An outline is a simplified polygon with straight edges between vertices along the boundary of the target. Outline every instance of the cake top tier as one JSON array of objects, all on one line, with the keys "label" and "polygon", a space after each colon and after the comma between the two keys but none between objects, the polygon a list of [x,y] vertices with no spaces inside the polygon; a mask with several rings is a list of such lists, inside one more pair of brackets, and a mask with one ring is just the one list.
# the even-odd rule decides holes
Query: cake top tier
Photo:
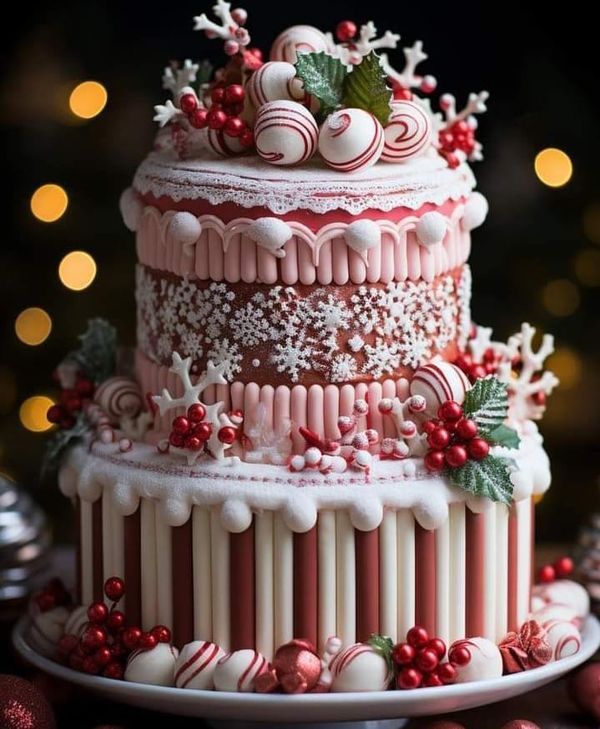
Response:
[{"label": "cake top tier", "polygon": [[433,169],[458,168],[467,160],[481,160],[481,146],[475,137],[477,123],[474,115],[486,111],[487,92],[471,93],[463,109],[458,109],[453,95],[443,93],[435,105],[429,97],[437,88],[434,76],[417,74],[417,66],[427,58],[420,41],[404,49],[404,63],[398,71],[382,49],[396,49],[400,36],[389,31],[379,36],[372,21],[358,28],[351,20],[339,22],[333,35],[307,25],[291,26],[274,40],[267,60],[261,49],[252,47],[246,11],[219,0],[213,7],[214,21],[204,14],[195,18],[195,29],[222,41],[226,62],[215,70],[208,62],[197,63],[188,59],[181,65],[173,63],[163,71],[163,86],[173,97],[155,106],[155,120],[161,125],[155,147],[173,158],[206,160],[211,157],[232,157],[245,155],[255,162],[259,157],[266,165],[248,164],[268,180],[271,176],[268,167],[301,167],[311,176],[323,183],[331,181],[320,171],[327,167],[358,180],[367,168],[392,166],[392,170],[375,174],[376,180],[422,173],[422,168],[410,165],[417,159],[434,160]]}]

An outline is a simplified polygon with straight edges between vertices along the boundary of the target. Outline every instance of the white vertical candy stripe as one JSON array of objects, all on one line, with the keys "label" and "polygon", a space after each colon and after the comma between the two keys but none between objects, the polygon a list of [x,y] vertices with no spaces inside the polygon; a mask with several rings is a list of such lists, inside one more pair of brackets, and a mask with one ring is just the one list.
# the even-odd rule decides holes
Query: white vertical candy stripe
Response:
[{"label": "white vertical candy stripe", "polygon": [[344,646],[352,645],[356,639],[356,593],[355,570],[355,549],[354,530],[348,514],[344,511],[338,511],[336,515],[336,604],[337,624],[337,636],[341,639]]},{"label": "white vertical candy stripe", "polygon": [[141,556],[141,595],[142,629],[148,630],[158,623],[157,608],[157,576],[156,553],[156,529],[155,506],[151,500],[142,498],[140,507]]},{"label": "white vertical candy stripe", "polygon": [[173,626],[172,594],[172,543],[171,528],[164,520],[158,509],[156,509],[156,549],[157,581],[156,585],[157,603],[157,623],[169,626]]},{"label": "white vertical candy stripe", "polygon": [[103,492],[101,500],[102,516],[102,541],[103,563],[103,579],[104,583],[110,577],[115,575],[113,568],[113,535],[112,520],[111,501],[109,489],[105,488]]},{"label": "white vertical candy stripe", "polygon": [[496,531],[497,512],[495,503],[490,503],[484,514],[484,614],[483,619],[484,635],[492,640],[496,632],[497,570],[497,554]]},{"label": "white vertical candy stripe", "polygon": [[266,511],[255,515],[255,618],[256,650],[266,656],[272,656],[274,652],[274,593],[273,516],[273,512]]},{"label": "white vertical candy stripe", "polygon": [[89,605],[93,600],[93,558],[92,535],[92,505],[90,502],[80,498],[80,538],[81,560],[81,573],[80,577],[81,581],[82,604]]},{"label": "white vertical candy stripe", "polygon": [[451,504],[449,517],[450,529],[450,544],[449,548],[450,572],[449,605],[450,612],[449,643],[466,636],[466,542],[465,509],[464,503]]},{"label": "white vertical candy stripe", "polygon": [[212,641],[221,646],[225,651],[229,650],[230,634],[230,597],[229,592],[230,588],[229,549],[229,535],[222,526],[218,510],[212,509],[210,517],[211,553],[212,603]]},{"label": "white vertical candy stripe", "polygon": [[274,642],[277,647],[293,639],[293,547],[293,533],[285,524],[281,515],[277,513],[274,516],[274,599],[275,621]]},{"label": "white vertical candy stripe", "polygon": [[113,575],[118,576],[124,579],[125,565],[124,540],[124,519],[123,515],[119,513],[111,502],[112,526],[112,559]]},{"label": "white vertical candy stripe", "polygon": [[193,575],[194,613],[194,639],[210,641],[212,634],[212,620],[211,557],[210,513],[207,509],[194,505],[192,512]]},{"label": "white vertical candy stripe", "polygon": [[496,622],[495,639],[497,643],[504,637],[507,631],[508,615],[508,516],[509,514],[507,506],[499,503],[496,507],[496,535],[497,553],[496,562],[497,568],[496,587],[497,591],[496,602]]},{"label": "white vertical candy stripe", "polygon": [[531,499],[524,499],[516,502],[517,524],[517,618],[518,624],[522,624],[526,619],[529,613],[529,609],[532,565],[531,564]]},{"label": "white vertical candy stripe", "polygon": [[415,533],[414,518],[411,511],[407,509],[397,511],[397,558],[398,580],[398,599],[397,630],[398,640],[403,640],[407,632],[415,623]]},{"label": "white vertical candy stripe", "polygon": [[380,560],[380,632],[391,637],[394,643],[398,641],[397,632],[398,578],[397,547],[397,538],[396,511],[385,511],[379,532]]},{"label": "white vertical candy stripe", "polygon": [[336,515],[334,511],[323,511],[319,513],[318,526],[318,629],[319,643],[318,647],[319,653],[323,648],[328,638],[336,634],[336,622],[337,618],[336,609]]},{"label": "white vertical candy stripe", "polygon": [[450,524],[447,520],[437,528],[435,535],[436,563],[436,635],[448,644],[450,633]]}]

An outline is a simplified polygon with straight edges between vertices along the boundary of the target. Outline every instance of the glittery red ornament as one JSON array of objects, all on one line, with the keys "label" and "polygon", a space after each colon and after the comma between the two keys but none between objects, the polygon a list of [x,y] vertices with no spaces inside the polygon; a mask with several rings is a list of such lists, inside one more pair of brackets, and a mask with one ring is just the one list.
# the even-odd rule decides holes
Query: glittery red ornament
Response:
[{"label": "glittery red ornament", "polygon": [[465,729],[464,725],[458,723],[453,721],[447,720],[437,720],[433,722],[426,725],[423,729]]},{"label": "glittery red ornament", "polygon": [[0,675],[0,728],[5,729],[55,729],[56,725],[55,718],[51,706],[41,691],[28,681],[19,677],[8,675]]},{"label": "glittery red ornament", "polygon": [[308,641],[304,639],[295,639],[278,648],[272,662],[273,671],[261,681],[257,679],[256,690],[261,693],[268,693],[280,688],[286,693],[293,694],[305,693],[315,688],[320,677],[322,668],[320,659],[316,652],[315,647]]},{"label": "glittery red ornament", "polygon": [[535,723],[525,719],[516,719],[510,721],[502,726],[501,729],[540,729],[540,727]]},{"label": "glittery red ornament", "polygon": [[600,720],[600,662],[594,662],[587,665],[577,672],[571,679],[569,683],[569,694],[574,703],[583,711],[591,716],[596,720]]},{"label": "glittery red ornament", "polygon": [[538,667],[547,663],[551,660],[553,652],[546,638],[546,631],[535,621],[531,620],[525,622],[517,632],[509,632],[498,645],[502,657],[505,673],[513,673]]}]

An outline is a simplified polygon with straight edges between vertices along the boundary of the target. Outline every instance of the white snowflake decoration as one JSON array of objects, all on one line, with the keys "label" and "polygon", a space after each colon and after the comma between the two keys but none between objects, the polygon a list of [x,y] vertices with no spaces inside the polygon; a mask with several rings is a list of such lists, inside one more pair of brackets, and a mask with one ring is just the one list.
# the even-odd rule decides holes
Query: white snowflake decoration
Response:
[{"label": "white snowflake decoration", "polygon": [[363,57],[367,55],[371,52],[383,48],[395,49],[401,36],[388,30],[381,38],[377,38],[377,30],[373,22],[371,21],[361,26],[358,38],[346,44],[340,44],[336,45],[336,52],[342,62],[346,64],[356,65],[360,63]]}]

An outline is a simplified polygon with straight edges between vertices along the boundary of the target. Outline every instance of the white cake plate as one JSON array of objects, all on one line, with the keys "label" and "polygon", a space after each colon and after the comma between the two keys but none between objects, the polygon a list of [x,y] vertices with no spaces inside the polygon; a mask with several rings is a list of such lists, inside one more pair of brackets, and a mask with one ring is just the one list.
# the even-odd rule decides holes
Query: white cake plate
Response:
[{"label": "white cake plate", "polygon": [[13,630],[13,645],[22,658],[44,672],[77,685],[107,699],[146,709],[207,719],[214,727],[244,729],[255,726],[254,722],[275,723],[281,729],[287,724],[304,724],[316,727],[334,722],[347,729],[397,729],[405,724],[405,717],[428,716],[464,710],[511,698],[538,688],[562,676],[591,657],[600,645],[600,622],[590,615],[583,628],[581,650],[575,655],[539,668],[493,680],[406,691],[290,695],[219,692],[160,687],[109,679],[80,673],[48,659],[35,652],[24,639],[29,619],[25,615]]}]

